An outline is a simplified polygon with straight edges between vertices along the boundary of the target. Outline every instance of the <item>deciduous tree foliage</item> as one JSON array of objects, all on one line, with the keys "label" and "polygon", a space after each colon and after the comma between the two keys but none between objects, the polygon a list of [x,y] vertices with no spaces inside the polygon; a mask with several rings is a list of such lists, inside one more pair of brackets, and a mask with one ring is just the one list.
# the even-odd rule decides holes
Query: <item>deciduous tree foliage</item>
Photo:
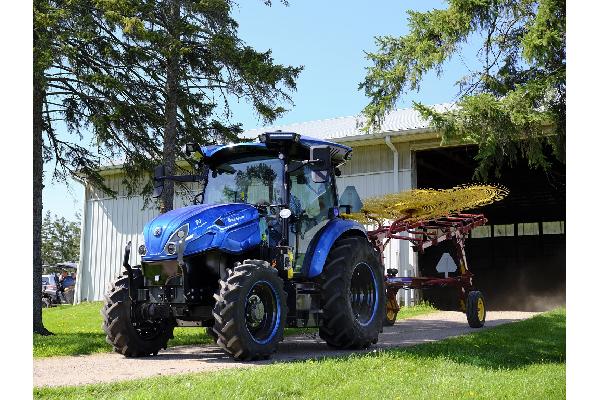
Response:
[{"label": "deciduous tree foliage", "polygon": [[468,65],[473,72],[458,82],[459,92],[456,107],[446,112],[438,112],[417,102],[414,107],[425,117],[431,118],[433,126],[443,132],[443,141],[458,140],[479,145],[477,175],[485,180],[492,171],[497,175],[503,165],[513,163],[520,155],[527,159],[531,167],[548,168],[550,156],[564,162],[565,147],[566,73],[565,38],[566,17],[565,0],[448,0],[448,8],[423,12],[409,11],[409,33],[400,37],[385,36],[376,38],[378,50],[367,55],[373,63],[360,87],[371,100],[363,111],[367,118],[367,129],[377,129],[385,115],[407,91],[417,90],[425,73],[432,71],[442,74],[447,60],[459,54],[464,47],[480,39],[482,46],[478,53],[479,65]]},{"label": "deciduous tree foliage", "polygon": [[53,266],[61,262],[79,262],[80,240],[80,219],[78,214],[75,221],[70,221],[63,217],[59,217],[56,215],[52,216],[50,211],[47,211],[44,217],[42,225],[42,258],[43,264]]}]

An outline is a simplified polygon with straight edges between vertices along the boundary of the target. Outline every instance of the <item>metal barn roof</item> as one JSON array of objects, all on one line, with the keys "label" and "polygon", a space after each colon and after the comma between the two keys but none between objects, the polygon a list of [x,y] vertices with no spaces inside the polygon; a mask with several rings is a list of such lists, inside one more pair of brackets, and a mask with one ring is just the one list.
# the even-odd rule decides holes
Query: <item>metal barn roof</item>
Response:
[{"label": "metal barn roof", "polygon": [[[285,132],[293,132],[321,139],[327,139],[338,140],[350,137],[364,136],[369,134],[361,129],[367,121],[363,115],[358,116],[351,116],[280,125],[267,126],[244,131],[242,135],[247,138],[257,137],[260,134],[267,131],[281,130]],[[429,128],[429,122],[422,118],[419,112],[411,108],[405,109],[397,109],[390,112],[386,117],[378,133],[395,132],[408,132],[416,130],[421,130]],[[452,103],[444,103],[430,106],[438,111],[445,111],[453,107]]]}]

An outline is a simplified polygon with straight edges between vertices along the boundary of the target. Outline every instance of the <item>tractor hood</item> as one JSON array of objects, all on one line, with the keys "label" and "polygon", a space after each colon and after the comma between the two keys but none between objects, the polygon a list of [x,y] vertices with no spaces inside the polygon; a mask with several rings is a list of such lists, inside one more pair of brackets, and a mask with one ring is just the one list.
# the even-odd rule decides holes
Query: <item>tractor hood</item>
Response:
[{"label": "tractor hood", "polygon": [[231,253],[241,253],[259,245],[261,238],[259,230],[259,217],[258,210],[250,204],[228,204],[196,205],[176,209],[160,215],[145,225],[143,233],[146,250],[146,255],[142,257],[142,261],[154,261],[178,258],[176,253],[169,252],[169,243],[173,243],[177,250],[180,239],[177,232],[184,231],[180,234],[186,242],[184,257],[196,254],[211,249],[219,249]]}]

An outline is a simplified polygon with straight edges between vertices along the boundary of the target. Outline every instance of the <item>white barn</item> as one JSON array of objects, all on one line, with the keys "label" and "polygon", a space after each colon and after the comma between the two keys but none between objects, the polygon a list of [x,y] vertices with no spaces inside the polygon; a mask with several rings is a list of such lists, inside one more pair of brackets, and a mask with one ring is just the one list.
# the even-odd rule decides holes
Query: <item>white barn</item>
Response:
[{"label": "white barn", "polygon": [[[244,132],[244,137],[254,137],[263,132],[279,129],[342,143],[353,147],[352,159],[342,167],[342,176],[338,178],[338,190],[341,194],[346,186],[355,186],[361,198],[401,191],[418,187],[418,171],[423,170],[422,179],[427,186],[435,186],[435,182],[430,180],[436,175],[447,176],[445,182],[451,183],[454,178],[463,183],[466,175],[451,176],[454,168],[461,171],[465,164],[472,162],[472,156],[462,151],[431,155],[426,152],[455,148],[462,149],[466,146],[440,147],[440,135],[429,127],[414,109],[403,109],[390,112],[378,133],[368,134],[360,129],[362,121],[360,117],[344,117],[279,126],[271,126]],[[142,242],[142,229],[145,223],[158,214],[157,210],[143,207],[144,201],[141,196],[126,197],[126,187],[121,183],[123,171],[117,165],[102,170],[107,184],[119,194],[112,198],[86,183],[82,224],[81,253],[75,298],[76,302],[101,300],[107,283],[120,273],[125,243],[132,240],[132,248],[136,249]],[[418,257],[408,246],[407,241],[392,241],[385,254],[386,268],[397,268],[401,275],[410,276],[417,273]],[[530,221],[523,218],[508,221],[499,216],[498,232],[507,232],[507,226],[514,226],[513,235],[517,237],[541,223],[553,223],[552,229],[564,237],[564,215],[552,209],[549,216],[541,215]],[[495,235],[488,226],[473,235],[482,238],[491,238]],[[402,303],[409,304],[415,301],[414,292],[403,293]],[[176,207],[184,205],[187,201],[179,194],[175,202]],[[132,251],[132,266],[140,262],[137,252]],[[439,110],[450,106],[446,104],[436,106]]]}]

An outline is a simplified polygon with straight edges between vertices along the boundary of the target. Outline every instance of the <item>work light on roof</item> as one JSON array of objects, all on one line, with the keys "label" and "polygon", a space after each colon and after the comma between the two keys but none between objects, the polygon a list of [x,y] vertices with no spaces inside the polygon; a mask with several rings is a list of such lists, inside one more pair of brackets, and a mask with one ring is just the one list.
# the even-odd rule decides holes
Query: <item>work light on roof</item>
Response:
[{"label": "work light on roof", "polygon": [[296,133],[292,132],[280,132],[276,131],[274,132],[267,132],[263,134],[259,135],[259,141],[262,143],[284,142],[287,141],[298,142],[301,136]]}]

